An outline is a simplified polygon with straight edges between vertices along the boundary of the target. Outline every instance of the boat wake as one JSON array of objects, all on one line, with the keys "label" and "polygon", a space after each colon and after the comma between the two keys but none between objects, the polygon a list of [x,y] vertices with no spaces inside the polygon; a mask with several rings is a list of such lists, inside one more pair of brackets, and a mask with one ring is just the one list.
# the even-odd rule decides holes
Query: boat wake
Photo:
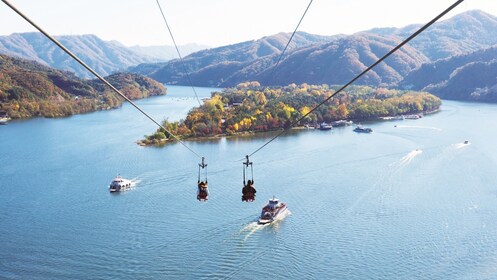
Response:
[{"label": "boat wake", "polygon": [[452,144],[451,147],[452,148],[457,150],[460,149],[464,148],[470,145],[472,143],[467,142],[469,143],[460,143]]},{"label": "boat wake", "polygon": [[402,157],[398,163],[399,168],[400,167],[403,167],[407,165],[418,155],[422,153],[422,150],[417,149],[408,153],[406,156]]},{"label": "boat wake", "polygon": [[240,231],[240,235],[245,235],[243,239],[244,242],[251,236],[258,231],[267,227],[279,228],[279,222],[283,220],[291,214],[291,213],[287,208],[286,210],[276,217],[274,221],[270,223],[264,224],[259,224],[258,221],[253,221],[243,227]]},{"label": "boat wake", "polygon": [[130,180],[131,182],[131,187],[136,187],[141,181],[141,180],[137,178],[134,178]]},{"label": "boat wake", "polygon": [[417,126],[401,125],[397,125],[394,127],[401,128],[410,128],[425,129],[429,129],[434,130],[441,131],[442,129],[436,127],[422,126]]}]

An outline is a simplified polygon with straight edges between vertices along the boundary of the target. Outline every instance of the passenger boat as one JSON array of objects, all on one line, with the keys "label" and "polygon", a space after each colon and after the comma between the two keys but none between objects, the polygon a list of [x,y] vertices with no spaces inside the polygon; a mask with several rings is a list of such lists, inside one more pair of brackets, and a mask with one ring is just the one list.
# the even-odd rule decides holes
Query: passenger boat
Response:
[{"label": "passenger boat", "polygon": [[109,191],[112,192],[119,192],[128,190],[132,187],[132,183],[131,180],[125,179],[118,175],[112,181],[109,187]]},{"label": "passenger boat", "polygon": [[319,130],[331,130],[333,128],[332,125],[325,122],[321,123],[319,126]]},{"label": "passenger boat", "polygon": [[370,133],[374,131],[370,128],[363,128],[362,126],[358,125],[354,130],[355,132],[364,133]]},{"label": "passenger boat", "polygon": [[287,207],[285,203],[279,202],[279,199],[278,199],[274,197],[270,199],[268,204],[263,207],[260,217],[258,221],[259,224],[267,224],[282,218],[287,210]]}]

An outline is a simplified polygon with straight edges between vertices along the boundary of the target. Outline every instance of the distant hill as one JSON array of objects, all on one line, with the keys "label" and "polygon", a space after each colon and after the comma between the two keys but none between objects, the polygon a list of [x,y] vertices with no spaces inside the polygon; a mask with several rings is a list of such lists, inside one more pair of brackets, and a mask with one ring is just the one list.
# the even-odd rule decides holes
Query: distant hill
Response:
[{"label": "distant hill", "polygon": [[[40,116],[49,117],[57,117],[111,108],[119,106],[124,100],[99,81],[95,80],[82,80],[70,72],[58,70],[43,65],[37,62],[12,57],[0,54],[0,111],[6,111],[11,118],[24,118]],[[125,95],[133,99],[146,97],[152,95],[162,95],[167,93],[163,85],[147,77],[135,74],[119,73],[106,78]]]},{"label": "distant hill", "polygon": [[[241,64],[250,63],[257,59],[268,57],[280,53],[285,47],[291,35],[288,33],[280,33],[275,35],[266,37],[253,41],[248,41],[236,44],[196,52],[184,57],[184,62],[188,73],[205,70],[206,68],[215,69],[219,67],[223,68],[224,64]],[[141,65],[128,69],[132,72],[135,72],[146,75],[165,83],[176,83],[185,76],[184,70],[180,60],[176,59],[158,67],[147,64]],[[288,48],[290,50],[305,46],[311,44],[321,42],[326,42],[342,36],[325,36],[313,35],[303,32],[297,32]],[[195,83],[198,85],[216,85],[220,84],[218,80],[213,80],[211,84],[199,83]]]},{"label": "distant hill", "polygon": [[[133,46],[128,48],[134,52],[151,58],[157,61],[163,61],[163,62],[178,58],[176,50],[174,46],[169,46],[163,45],[165,46]],[[184,57],[194,52],[200,51],[208,48],[208,46],[195,44],[188,44],[184,45],[177,46],[183,58]]]},{"label": "distant hill", "polygon": [[[323,83],[342,84],[348,81],[420,27],[420,25],[411,25],[403,28],[388,28],[374,29],[348,36],[342,35],[325,37],[299,32],[271,78],[271,73],[280,54],[291,34],[282,33],[256,40],[197,52],[185,57],[186,70],[195,86],[229,87],[248,80],[257,80],[264,84],[283,85],[291,83],[302,83],[319,84]],[[436,23],[426,31],[358,81],[357,84],[376,86],[381,85],[394,85],[402,80],[405,75],[422,65],[440,58],[445,58],[492,46],[497,43],[497,18],[478,10],[462,13],[447,20]],[[164,83],[185,85],[190,84],[179,59],[160,64],[143,64],[128,70],[146,75]]]},{"label": "distant hill", "polygon": [[[125,69],[130,66],[146,62],[153,62],[158,60],[151,57],[139,54],[129,49],[120,43],[113,41],[112,42],[104,41],[94,35],[72,35],[70,36],[55,36],[59,41],[101,75],[108,75],[117,71]],[[43,34],[36,32],[31,33],[17,33],[7,36],[0,36],[0,53],[27,59],[34,60],[40,63],[51,67],[76,73],[79,77],[88,78],[92,77],[90,73],[71,58],[50,41]]]},{"label": "distant hill", "polygon": [[410,73],[398,85],[399,87],[412,89],[429,91],[443,98],[461,100],[486,101],[497,101],[497,44],[496,46],[466,54],[452,57],[425,64]]},{"label": "distant hill", "polygon": [[[237,45],[225,47],[230,52],[223,52],[221,48],[198,52],[191,55],[185,59],[191,79],[196,86],[205,86],[228,87],[249,80],[257,80],[263,83],[278,85],[294,83],[331,84],[346,83],[398,44],[400,40],[394,37],[388,38],[372,34],[364,34],[330,37],[324,42],[320,40],[301,42],[302,46],[297,45],[288,51],[271,77],[272,70],[281,52],[276,48],[272,48],[268,51],[266,41],[280,42],[279,46],[284,48],[283,37],[287,40],[291,34],[277,34],[278,41],[266,36],[255,44],[247,42]],[[410,71],[429,61],[423,54],[410,47],[405,47],[365,76],[358,84],[378,85],[383,84],[388,85],[398,82]],[[183,72],[178,60],[165,63],[163,67],[157,70],[151,67],[152,73],[139,72],[165,83],[172,84],[188,84],[188,78]],[[136,71],[138,67],[151,66],[146,64],[130,69],[130,71]],[[259,56],[257,50],[262,49],[267,50]],[[252,50],[251,55],[243,56],[248,50]],[[209,55],[205,56],[208,51]]]},{"label": "distant hill", "polygon": [[[484,12],[480,10],[472,10],[457,15],[449,19],[438,22],[433,25],[410,42],[409,44],[433,61],[482,49],[497,44],[497,17]],[[377,28],[365,32],[377,34],[383,36],[395,36],[403,39],[409,36],[421,27],[421,24],[416,24],[401,28]]]},{"label": "distant hill", "polygon": [[[292,51],[282,61],[271,78],[272,67],[256,74],[254,79],[272,84],[308,83],[313,84],[345,84],[401,42],[396,38],[387,38],[370,34],[357,34],[336,40],[329,43],[314,44]],[[385,86],[397,83],[405,75],[425,62],[429,61],[424,55],[408,45],[397,52],[359,79],[355,84],[366,85],[381,85]],[[229,83],[239,80],[243,80],[247,77],[233,75],[233,79],[228,81]],[[251,68],[245,67],[244,72]]]}]

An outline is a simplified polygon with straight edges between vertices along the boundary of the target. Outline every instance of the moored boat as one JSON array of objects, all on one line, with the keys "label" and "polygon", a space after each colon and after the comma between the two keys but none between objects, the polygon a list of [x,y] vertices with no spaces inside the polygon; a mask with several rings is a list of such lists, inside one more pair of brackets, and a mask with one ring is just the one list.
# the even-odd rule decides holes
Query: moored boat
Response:
[{"label": "moored boat", "polygon": [[112,192],[119,192],[128,190],[132,187],[132,183],[131,180],[125,179],[118,175],[112,181],[109,187],[109,191]]},{"label": "moored boat", "polygon": [[347,126],[354,124],[353,123],[353,121],[341,120],[337,120],[339,121],[335,121],[330,124],[334,127]]},{"label": "moored boat", "polygon": [[319,126],[319,130],[331,130],[333,128],[332,125],[325,122],[321,123]]},{"label": "moored boat", "polygon": [[268,204],[263,207],[260,217],[258,221],[259,224],[267,224],[279,219],[283,217],[285,212],[287,211],[287,207],[285,203],[280,202],[277,198],[273,197],[273,198],[269,200]]}]

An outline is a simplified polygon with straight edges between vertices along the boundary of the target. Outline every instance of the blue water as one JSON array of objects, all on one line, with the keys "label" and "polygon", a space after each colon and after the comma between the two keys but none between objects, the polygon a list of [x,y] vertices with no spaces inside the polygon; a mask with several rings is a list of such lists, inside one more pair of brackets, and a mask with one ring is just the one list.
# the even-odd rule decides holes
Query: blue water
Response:
[{"label": "blue water", "polygon": [[[252,157],[257,198],[253,203],[241,203],[242,158],[267,141],[272,135],[204,141],[188,141],[186,145],[207,158],[210,199],[205,204],[196,201],[196,184],[199,159],[178,143],[161,148],[141,147],[134,143],[157,127],[128,104],[117,110],[97,112],[60,119],[36,119],[14,122],[0,128],[0,279],[357,279],[497,279],[497,151],[495,147],[497,110],[496,105],[444,101],[442,111],[418,120],[391,121],[364,124],[375,131],[371,134],[356,134],[351,127],[337,128],[332,131],[299,131],[279,138]],[[169,95],[137,101],[139,105],[157,119],[179,120],[197,103],[189,88],[169,87]],[[288,204],[291,214],[282,221],[266,226],[259,226],[255,222],[261,208],[273,194]],[[109,194],[108,185],[117,173],[138,182],[134,189],[120,194]],[[210,89],[197,89],[201,96],[209,96]]]}]

